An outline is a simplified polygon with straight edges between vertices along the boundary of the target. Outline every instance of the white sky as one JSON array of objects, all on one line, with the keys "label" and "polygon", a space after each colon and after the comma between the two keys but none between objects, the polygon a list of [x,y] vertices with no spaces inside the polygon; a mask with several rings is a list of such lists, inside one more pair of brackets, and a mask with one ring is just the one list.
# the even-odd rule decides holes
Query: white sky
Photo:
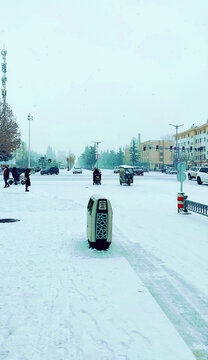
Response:
[{"label": "white sky", "polygon": [[28,127],[27,114],[32,113],[34,120],[31,125],[31,149],[44,153],[49,144],[55,150],[70,150],[79,156],[87,144],[91,145],[93,140],[103,142],[98,149],[103,150],[108,148],[116,150],[127,143],[140,132],[143,140],[156,139],[175,131],[168,123],[184,124],[184,131],[193,123],[197,125],[205,123],[208,118],[207,104],[208,82],[207,58],[208,50],[207,38],[208,30],[207,18],[208,4],[206,0],[104,0],[29,0],[0,0],[1,9],[0,20],[0,47],[7,46],[7,88],[8,94],[7,101],[11,105],[16,116],[22,133],[22,139],[28,142]]}]

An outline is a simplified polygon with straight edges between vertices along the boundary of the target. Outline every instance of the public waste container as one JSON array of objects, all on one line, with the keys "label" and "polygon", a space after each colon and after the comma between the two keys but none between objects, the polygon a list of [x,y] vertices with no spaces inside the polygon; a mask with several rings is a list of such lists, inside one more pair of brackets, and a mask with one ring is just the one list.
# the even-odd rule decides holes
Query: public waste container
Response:
[{"label": "public waste container", "polygon": [[93,195],[89,200],[87,208],[87,236],[90,247],[97,248],[95,249],[103,250],[107,249],[110,245],[112,241],[112,218],[113,214],[111,204],[109,200],[101,197],[97,195]]}]

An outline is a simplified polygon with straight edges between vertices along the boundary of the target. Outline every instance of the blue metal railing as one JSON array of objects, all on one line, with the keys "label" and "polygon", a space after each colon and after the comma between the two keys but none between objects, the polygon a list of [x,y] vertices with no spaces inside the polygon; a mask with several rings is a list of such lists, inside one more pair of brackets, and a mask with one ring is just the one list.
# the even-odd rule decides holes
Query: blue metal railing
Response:
[{"label": "blue metal railing", "polygon": [[187,211],[189,210],[205,216],[208,216],[208,205],[203,204],[192,201],[186,199],[184,202],[184,210]]}]

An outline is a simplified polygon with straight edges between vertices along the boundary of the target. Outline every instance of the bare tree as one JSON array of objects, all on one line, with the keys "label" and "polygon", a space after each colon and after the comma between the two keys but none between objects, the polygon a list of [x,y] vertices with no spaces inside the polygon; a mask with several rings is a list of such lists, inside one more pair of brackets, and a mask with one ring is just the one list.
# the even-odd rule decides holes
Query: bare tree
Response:
[{"label": "bare tree", "polygon": [[8,104],[4,106],[0,105],[0,160],[6,161],[12,158],[13,156],[12,152],[13,153],[20,145],[20,132],[14,116],[12,110]]}]

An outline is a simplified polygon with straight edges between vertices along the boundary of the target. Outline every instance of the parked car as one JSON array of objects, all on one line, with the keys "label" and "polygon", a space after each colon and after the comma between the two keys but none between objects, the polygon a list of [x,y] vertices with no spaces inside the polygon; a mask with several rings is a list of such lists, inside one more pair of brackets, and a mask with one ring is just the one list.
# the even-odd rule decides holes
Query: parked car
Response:
[{"label": "parked car", "polygon": [[64,164],[60,164],[60,169],[65,169],[66,168]]},{"label": "parked car", "polygon": [[196,176],[197,182],[200,185],[204,183],[207,183],[208,185],[208,165],[203,165],[205,166],[200,167],[198,171]]},{"label": "parked car", "polygon": [[133,175],[142,175],[143,176],[144,175],[144,171],[143,168],[135,166],[133,168]]},{"label": "parked car", "polygon": [[177,174],[177,170],[173,168],[171,170],[170,168],[169,174]]},{"label": "parked car", "polygon": [[55,174],[57,175],[59,174],[59,170],[58,167],[55,166],[53,167],[46,168],[41,170],[40,173],[42,175],[46,175],[44,174],[49,175]]},{"label": "parked car", "polygon": [[195,178],[196,180],[198,169],[199,171],[199,168],[195,166],[191,167],[188,171],[188,179],[191,180],[193,179],[191,178]]},{"label": "parked car", "polygon": [[73,170],[73,174],[82,174],[82,168],[76,167],[74,167]]},{"label": "parked car", "polygon": [[113,172],[114,173],[119,173],[119,167],[114,167]]},{"label": "parked car", "polygon": [[175,168],[171,167],[168,167],[165,169],[165,173],[168,174],[177,174],[177,170]]}]

